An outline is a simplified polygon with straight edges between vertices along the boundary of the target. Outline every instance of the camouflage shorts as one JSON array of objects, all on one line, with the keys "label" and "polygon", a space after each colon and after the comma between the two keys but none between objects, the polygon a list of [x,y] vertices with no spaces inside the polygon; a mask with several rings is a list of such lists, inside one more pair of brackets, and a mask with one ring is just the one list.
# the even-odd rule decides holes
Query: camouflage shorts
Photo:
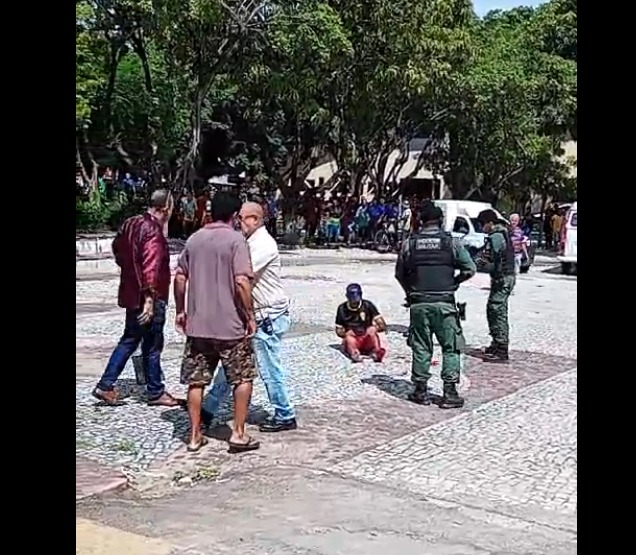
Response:
[{"label": "camouflage shorts", "polygon": [[236,341],[227,341],[203,338],[188,337],[185,346],[181,370],[181,383],[187,385],[209,385],[213,379],[217,365],[221,362],[225,371],[227,382],[231,384],[237,384],[252,381],[257,375],[251,340],[247,339]]}]

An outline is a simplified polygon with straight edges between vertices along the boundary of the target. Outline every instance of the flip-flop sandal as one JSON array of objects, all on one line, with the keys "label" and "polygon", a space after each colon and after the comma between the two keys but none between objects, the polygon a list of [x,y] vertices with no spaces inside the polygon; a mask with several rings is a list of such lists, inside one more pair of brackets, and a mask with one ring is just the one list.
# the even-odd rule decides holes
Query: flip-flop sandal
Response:
[{"label": "flip-flop sandal", "polygon": [[192,453],[197,452],[204,446],[208,444],[208,440],[204,437],[202,437],[198,444],[194,445],[188,445],[187,448],[187,452],[188,452]]},{"label": "flip-flop sandal", "polygon": [[260,446],[260,442],[256,441],[250,436],[246,443],[237,443],[229,441],[228,442],[229,447],[228,452],[234,454],[242,453],[257,450]]}]

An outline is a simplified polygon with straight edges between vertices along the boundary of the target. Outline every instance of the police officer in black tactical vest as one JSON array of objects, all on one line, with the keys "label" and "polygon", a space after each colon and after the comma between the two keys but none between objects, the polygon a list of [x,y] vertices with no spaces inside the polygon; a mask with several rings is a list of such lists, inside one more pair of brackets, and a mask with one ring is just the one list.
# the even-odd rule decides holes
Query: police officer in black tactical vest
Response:
[{"label": "police officer in black tactical vest", "polygon": [[490,293],[487,303],[486,312],[489,330],[492,340],[491,345],[485,348],[485,360],[491,362],[506,363],[509,359],[509,339],[508,302],[516,281],[515,271],[514,248],[507,224],[500,220],[496,212],[490,208],[481,212],[477,217],[487,235],[485,248],[479,261],[479,265],[489,272],[491,277]]},{"label": "police officer in black tactical vest", "polygon": [[426,385],[431,376],[430,367],[433,351],[433,335],[437,338],[442,350],[442,363],[443,396],[439,408],[461,408],[465,401],[458,395],[457,388],[460,377],[460,353],[465,345],[455,298],[455,293],[460,283],[473,277],[477,269],[467,250],[448,233],[442,229],[443,211],[428,201],[420,211],[422,229],[404,242],[396,264],[396,278],[404,290],[410,307],[410,326],[408,343],[413,352],[412,379],[416,390],[408,397],[413,402],[424,405],[431,404]]}]

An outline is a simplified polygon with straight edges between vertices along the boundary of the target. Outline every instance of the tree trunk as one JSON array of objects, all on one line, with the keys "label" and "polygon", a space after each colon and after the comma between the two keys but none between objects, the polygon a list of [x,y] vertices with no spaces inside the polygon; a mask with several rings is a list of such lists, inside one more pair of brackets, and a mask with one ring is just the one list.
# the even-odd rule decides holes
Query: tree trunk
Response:
[{"label": "tree trunk", "polygon": [[[83,128],[79,136],[76,135],[76,159],[81,171],[89,186],[89,192],[92,198],[98,191],[98,171],[99,167],[91,151],[87,130]],[[85,157],[89,167],[84,163],[83,156]]]},{"label": "tree trunk", "polygon": [[138,30],[132,37],[132,41],[134,50],[141,62],[143,71],[145,88],[148,93],[151,94],[153,90],[152,78],[150,66],[145,47],[143,37],[142,30]]},{"label": "tree trunk", "polygon": [[195,163],[198,157],[201,138],[202,100],[201,94],[197,94],[197,98],[192,107],[191,118],[190,141],[188,151],[182,162],[181,166],[178,171],[173,186],[182,188],[187,186],[192,180],[192,172]]}]

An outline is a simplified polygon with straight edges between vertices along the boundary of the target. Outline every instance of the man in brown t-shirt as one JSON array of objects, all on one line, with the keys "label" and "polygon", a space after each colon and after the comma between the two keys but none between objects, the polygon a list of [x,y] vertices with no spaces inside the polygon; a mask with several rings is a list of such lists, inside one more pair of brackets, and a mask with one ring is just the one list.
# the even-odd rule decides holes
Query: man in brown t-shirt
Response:
[{"label": "man in brown t-shirt", "polygon": [[[211,201],[211,222],[190,236],[179,259],[174,284],[177,329],[187,336],[181,371],[181,383],[188,385],[188,408],[191,425],[188,451],[198,451],[206,442],[201,432],[201,407],[204,387],[211,383],[218,363],[222,362],[227,381],[234,386],[234,428],[229,444],[231,453],[258,449],[259,443],[246,434],[245,427],[252,390],[252,381],[257,376],[251,340],[257,328],[251,298],[251,282],[253,275],[248,248],[243,236],[232,228],[233,219],[240,206],[239,201],[227,193],[219,192]],[[188,293],[186,310],[186,287]]]}]

